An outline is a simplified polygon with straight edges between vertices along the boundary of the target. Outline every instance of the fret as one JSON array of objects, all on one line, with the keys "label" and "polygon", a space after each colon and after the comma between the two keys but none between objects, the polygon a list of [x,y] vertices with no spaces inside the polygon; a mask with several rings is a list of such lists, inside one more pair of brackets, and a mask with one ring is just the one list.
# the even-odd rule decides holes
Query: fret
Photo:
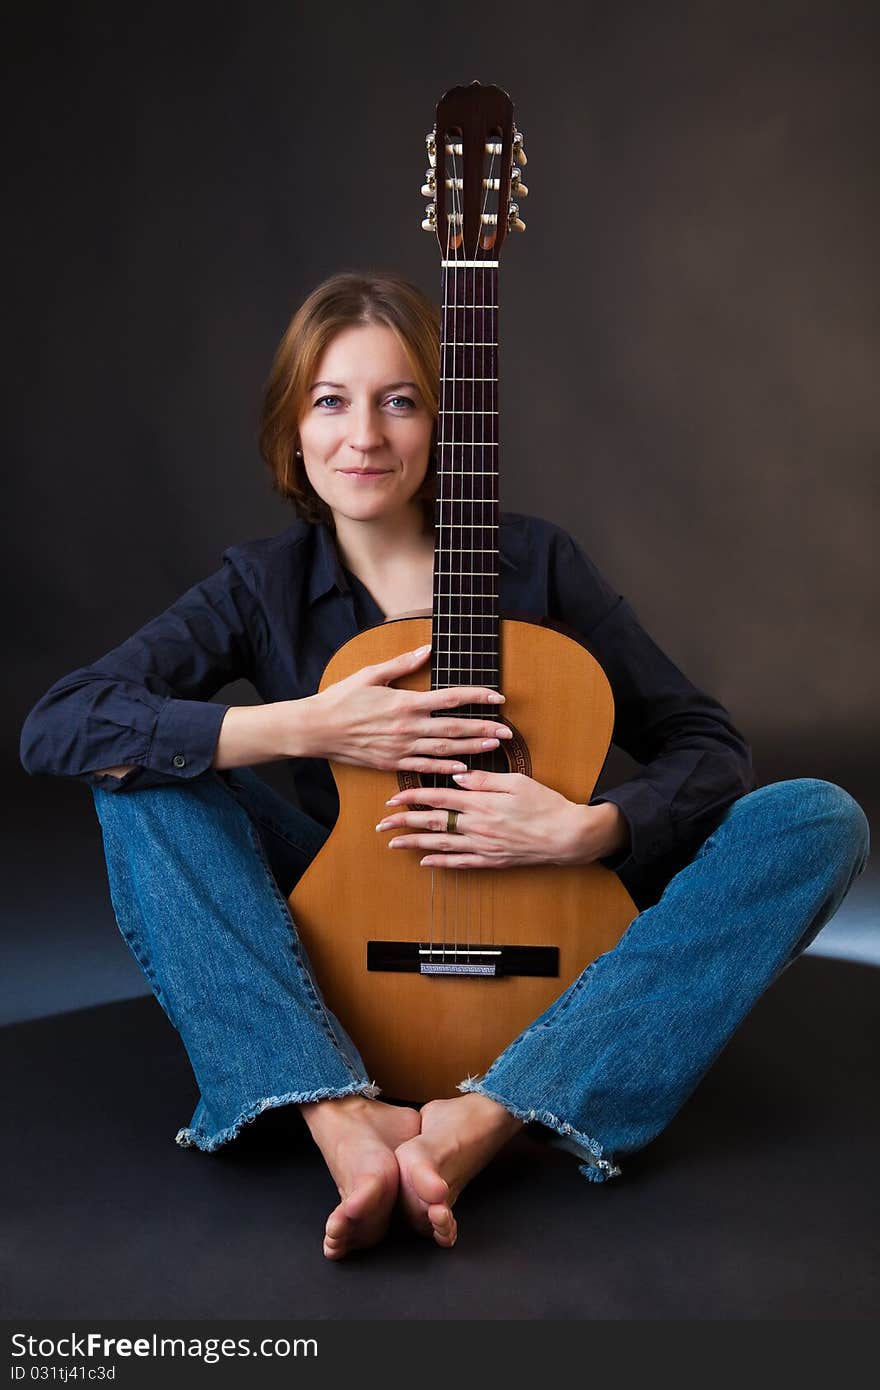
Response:
[{"label": "fret", "polygon": [[468,340],[454,339],[443,343],[444,349],[448,348],[463,347],[498,347],[498,340]]},{"label": "fret", "polygon": [[481,377],[464,377],[446,376],[441,378],[441,384],[448,382],[497,382],[497,376]]},{"label": "fret", "polygon": [[473,416],[480,415],[499,415],[498,409],[482,410],[470,410],[446,408],[444,406],[439,413],[445,415]]},{"label": "fret", "polygon": [[496,448],[500,446],[497,441],[470,440],[472,441],[460,440],[452,440],[448,441],[440,440],[438,443],[440,448],[475,447],[479,447]]},{"label": "fret", "polygon": [[[498,529],[500,523],[492,522],[480,522],[468,523],[464,522],[458,523],[445,522],[444,525],[455,525],[457,529]],[[453,499],[442,499],[445,500],[455,500]],[[493,500],[487,498],[486,501]]]}]

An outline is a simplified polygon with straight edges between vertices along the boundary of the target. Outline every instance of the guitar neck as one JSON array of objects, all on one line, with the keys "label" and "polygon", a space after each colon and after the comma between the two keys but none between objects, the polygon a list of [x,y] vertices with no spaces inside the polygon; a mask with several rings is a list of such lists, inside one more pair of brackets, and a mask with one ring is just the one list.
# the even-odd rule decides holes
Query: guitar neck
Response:
[{"label": "guitar neck", "polygon": [[438,471],[435,523],[433,618],[432,688],[466,685],[499,686],[499,554],[498,265],[449,263],[442,269],[440,407],[438,427]]}]

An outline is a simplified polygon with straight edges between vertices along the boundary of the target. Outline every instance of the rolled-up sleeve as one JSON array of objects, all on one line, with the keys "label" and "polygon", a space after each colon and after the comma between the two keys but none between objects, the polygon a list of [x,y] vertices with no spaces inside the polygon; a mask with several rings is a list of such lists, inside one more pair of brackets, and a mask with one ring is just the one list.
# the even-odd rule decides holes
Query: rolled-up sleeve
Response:
[{"label": "rolled-up sleeve", "polygon": [[617,594],[570,536],[560,531],[554,547],[552,569],[554,615],[581,635],[609,678],[615,702],[613,742],[642,765],[642,771],[624,783],[594,796],[589,804],[611,802],[619,807],[630,830],[630,847],[602,862],[619,872],[632,864],[645,866],[701,842],[714,829],[727,806],[756,786],[749,747],[723,705],[693,684],[647,634],[626,599]]},{"label": "rolled-up sleeve", "polygon": [[[192,779],[211,766],[222,720],[229,706],[210,699],[225,684],[240,677],[253,680],[256,655],[266,625],[258,601],[231,560],[225,556],[222,568],[184,593],[175,603],[106,655],[56,681],[31,710],[21,730],[20,758],[30,774],[72,777],[113,791]],[[132,770],[121,778],[96,772],[101,768],[131,764]]]}]

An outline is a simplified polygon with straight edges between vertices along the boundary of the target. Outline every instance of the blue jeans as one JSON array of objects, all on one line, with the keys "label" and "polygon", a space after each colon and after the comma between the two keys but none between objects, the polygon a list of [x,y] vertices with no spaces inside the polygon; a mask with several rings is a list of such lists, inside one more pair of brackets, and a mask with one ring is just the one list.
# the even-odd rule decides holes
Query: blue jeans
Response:
[{"label": "blue jeans", "polygon": [[[596,958],[541,1016],[512,1042],[481,1078],[467,1077],[457,1089],[484,1093],[582,1159],[581,1173],[599,1183],[621,1172],[616,1160],[656,1138],[683,1104],[755,1002],[832,917],[867,860],[869,838],[865,814],[849,794],[830,782],[806,778],[766,785],[735,802],[689,864],[670,881],[658,903],[639,914],[613,949]],[[267,1108],[353,1094],[378,1095],[354,1043],[324,1002],[292,920],[287,896],[330,833],[247,769],[207,773],[188,784],[119,792],[92,787],[103,836],[112,902],[120,930],[186,1048],[201,1094],[190,1124],[176,1135],[178,1144],[212,1151],[236,1136],[245,1124]]]}]

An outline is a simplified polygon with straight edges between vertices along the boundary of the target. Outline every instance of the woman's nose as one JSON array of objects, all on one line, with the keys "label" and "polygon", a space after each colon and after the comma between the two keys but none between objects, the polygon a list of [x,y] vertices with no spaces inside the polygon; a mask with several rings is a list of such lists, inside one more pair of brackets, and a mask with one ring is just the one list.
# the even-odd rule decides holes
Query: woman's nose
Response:
[{"label": "woman's nose", "polygon": [[370,404],[354,408],[349,416],[349,442],[352,448],[362,451],[377,447],[382,443],[384,437],[379,413]]}]

